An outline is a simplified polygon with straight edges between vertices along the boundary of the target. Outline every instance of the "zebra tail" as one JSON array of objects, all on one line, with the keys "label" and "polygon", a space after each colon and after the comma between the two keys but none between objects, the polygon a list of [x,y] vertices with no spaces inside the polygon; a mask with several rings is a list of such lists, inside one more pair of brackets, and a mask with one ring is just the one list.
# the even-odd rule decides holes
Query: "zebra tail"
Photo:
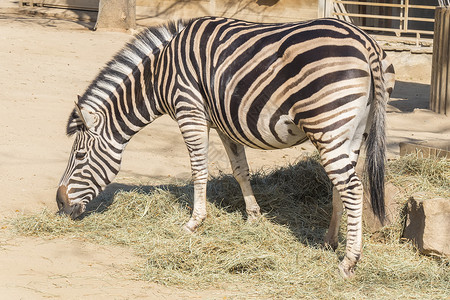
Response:
[{"label": "zebra tail", "polygon": [[385,218],[385,188],[384,183],[386,155],[386,104],[388,100],[388,94],[386,91],[386,85],[383,79],[381,63],[380,61],[377,68],[372,68],[373,82],[374,86],[373,91],[373,104],[372,115],[373,119],[370,128],[366,142],[366,154],[365,167],[368,178],[371,203],[373,213],[377,216],[383,225]]}]

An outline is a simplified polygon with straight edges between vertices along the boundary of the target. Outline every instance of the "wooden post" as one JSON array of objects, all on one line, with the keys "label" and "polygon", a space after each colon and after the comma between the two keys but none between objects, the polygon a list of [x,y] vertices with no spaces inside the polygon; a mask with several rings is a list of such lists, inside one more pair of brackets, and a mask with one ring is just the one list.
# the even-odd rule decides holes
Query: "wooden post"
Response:
[{"label": "wooden post", "polygon": [[434,112],[450,116],[450,35],[450,8],[441,7],[437,7],[435,11],[435,21],[434,30],[433,49],[432,72],[431,82],[430,101],[430,109]]}]

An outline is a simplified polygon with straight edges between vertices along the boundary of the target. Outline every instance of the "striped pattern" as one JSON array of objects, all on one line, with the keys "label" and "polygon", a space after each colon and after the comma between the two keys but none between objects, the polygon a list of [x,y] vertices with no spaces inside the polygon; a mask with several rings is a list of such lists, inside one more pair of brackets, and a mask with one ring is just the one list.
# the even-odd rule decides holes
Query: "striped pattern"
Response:
[{"label": "striped pattern", "polygon": [[[119,171],[121,155],[126,144],[134,134],[162,114],[169,114],[178,124],[189,151],[194,185],[194,206],[192,217],[184,228],[193,232],[206,217],[206,190],[209,128],[215,128],[219,133],[231,162],[233,173],[241,186],[250,219],[258,217],[260,213],[250,185],[244,146],[262,149],[277,149],[294,146],[308,139],[318,148],[323,166],[335,187],[333,216],[326,242],[333,246],[337,243],[337,226],[343,203],[348,213],[347,252],[339,267],[344,277],[352,276],[354,267],[361,254],[362,183],[354,171],[362,142],[367,139],[366,168],[369,174],[373,210],[382,218],[384,214],[385,106],[394,84],[394,71],[385,54],[371,38],[353,25],[334,19],[324,19],[298,23],[280,24],[260,24],[222,18],[201,18],[186,22],[171,23],[167,26],[147,29],[121,51],[98,76],[80,99],[69,120],[67,133],[77,135],[67,169],[61,181],[57,199],[61,210],[74,216],[83,211],[84,205],[99,193]],[[73,207],[81,204],[76,214]]]},{"label": "striped pattern", "polygon": [[[120,168],[122,153],[127,143],[133,135],[160,115],[153,97],[153,86],[150,80],[156,63],[155,56],[183,27],[183,22],[171,23],[166,26],[152,28],[141,33],[111,60],[87,89],[85,93],[79,100],[68,121],[67,132],[69,136],[78,133],[75,140],[69,162],[60,184],[67,187],[68,197],[73,205],[82,205],[82,209],[89,202],[113,180]],[[86,122],[90,123],[87,127]]]}]

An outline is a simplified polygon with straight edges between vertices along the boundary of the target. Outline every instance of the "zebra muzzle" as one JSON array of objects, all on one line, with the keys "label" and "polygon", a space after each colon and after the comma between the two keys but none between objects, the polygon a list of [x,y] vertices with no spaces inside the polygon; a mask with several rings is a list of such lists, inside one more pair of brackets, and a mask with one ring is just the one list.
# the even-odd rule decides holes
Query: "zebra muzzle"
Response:
[{"label": "zebra muzzle", "polygon": [[68,197],[67,188],[65,185],[60,185],[57,191],[56,198],[56,200],[59,211],[58,210],[57,214],[62,215],[67,215],[74,219],[81,215],[84,211],[84,205],[80,204],[77,204],[71,205],[70,201]]}]

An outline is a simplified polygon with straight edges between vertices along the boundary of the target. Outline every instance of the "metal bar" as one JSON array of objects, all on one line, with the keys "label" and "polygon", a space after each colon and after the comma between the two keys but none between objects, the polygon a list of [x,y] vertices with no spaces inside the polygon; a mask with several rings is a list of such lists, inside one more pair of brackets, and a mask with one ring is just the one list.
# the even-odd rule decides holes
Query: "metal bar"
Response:
[{"label": "metal bar", "polygon": [[408,24],[409,10],[408,5],[409,7],[409,0],[405,0],[405,17],[404,26],[404,30],[408,31]]},{"label": "metal bar", "polygon": [[407,20],[412,21],[428,22],[434,23],[434,19],[427,18],[413,17],[409,17],[409,19]]},{"label": "metal bar", "polygon": [[[434,5],[418,5],[410,4],[410,0],[400,0],[400,3],[396,4],[392,3],[377,3],[364,1],[348,0],[330,0],[338,6],[349,5],[353,5],[361,7],[378,7],[399,8],[399,15],[393,15],[368,14],[360,13],[349,13],[344,10],[332,12],[332,15],[340,17],[346,17],[381,20],[395,20],[399,21],[399,27],[395,28],[370,26],[358,26],[365,30],[369,30],[391,32],[395,32],[397,37],[400,37],[400,34],[410,33],[416,35],[416,42],[417,44],[421,34],[428,35],[433,35],[434,32],[430,30],[417,30],[409,29],[410,22],[419,22],[434,23],[434,18],[416,17],[410,16],[410,9],[418,9],[435,10],[436,6]],[[384,23],[389,21],[375,21],[375,25],[379,22],[381,26],[386,26]],[[393,25],[386,25],[391,26]]]},{"label": "metal bar", "polygon": [[347,13],[333,12],[333,15],[341,16],[360,17],[366,18],[381,19],[403,20],[406,18],[404,17],[391,16],[377,15],[360,14],[352,13]]},{"label": "metal bar", "polygon": [[[404,20],[402,20],[401,22],[400,20],[399,27],[402,30],[404,30]],[[400,16],[403,17],[404,17],[404,5],[400,10]],[[401,0],[401,4],[404,4],[404,0]]]},{"label": "metal bar", "polygon": [[434,33],[434,31],[422,30],[416,30],[410,29],[406,32],[411,33],[415,33],[424,34],[433,35]]},{"label": "metal bar", "polygon": [[404,34],[404,31],[398,29],[392,28],[377,27],[365,26],[359,26],[360,29],[374,31],[379,31],[396,32],[403,32]]},{"label": "metal bar", "polygon": [[365,2],[353,1],[340,0],[336,0],[333,2],[338,3],[353,5],[371,6],[375,6],[394,7],[401,7],[405,5],[400,4],[382,3]]},{"label": "metal bar", "polygon": [[[340,0],[336,0],[333,2],[338,3],[353,5],[369,6],[384,7],[395,7],[400,8],[405,7],[405,4],[382,3],[366,2],[354,1]],[[436,5],[417,5],[409,4],[409,7],[412,8],[423,9],[427,9],[434,10],[436,7]]]},{"label": "metal bar", "polygon": [[420,5],[415,5],[411,4],[409,6],[410,8],[419,9],[424,9],[435,10],[437,6]]},{"label": "metal bar", "polygon": [[379,31],[395,32],[402,33],[416,33],[428,35],[433,35],[433,31],[421,30],[407,30],[409,31],[393,28],[378,27],[364,26],[357,26],[360,28],[364,30]]},{"label": "metal bar", "polygon": [[410,21],[432,22],[434,22],[434,19],[429,18],[411,17],[408,18],[405,13],[405,17],[399,16],[400,17],[395,16],[377,15],[362,14],[348,13],[337,12],[333,12],[334,15],[344,16],[373,18],[382,19],[387,19],[404,20],[408,19]]}]

